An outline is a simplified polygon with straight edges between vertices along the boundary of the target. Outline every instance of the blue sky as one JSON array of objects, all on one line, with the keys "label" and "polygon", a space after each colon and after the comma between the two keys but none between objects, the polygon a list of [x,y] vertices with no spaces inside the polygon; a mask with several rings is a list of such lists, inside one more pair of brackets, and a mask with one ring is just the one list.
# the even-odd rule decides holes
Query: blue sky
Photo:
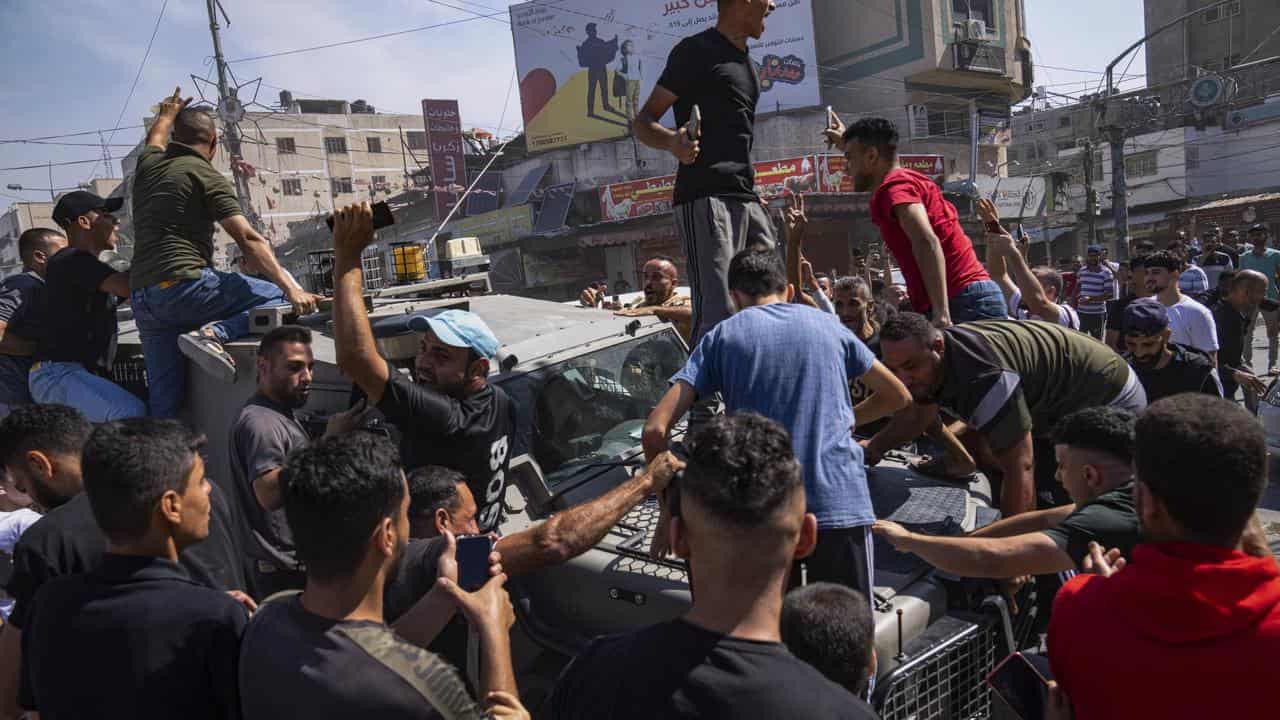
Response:
[{"label": "blue sky", "polygon": [[[224,50],[229,60],[466,19],[456,24],[340,47],[232,65],[242,82],[262,77],[261,102],[275,104],[279,88],[290,88],[296,95],[367,100],[381,111],[416,112],[420,97],[458,97],[465,124],[512,132],[520,126],[518,90],[511,90],[515,64],[503,0],[222,0],[232,24],[223,31]],[[185,94],[195,94],[191,75],[208,76],[212,51],[203,0],[59,0],[0,0],[0,140],[80,132],[125,125],[138,125],[158,99],[180,84]],[[1114,55],[1143,34],[1142,0],[1025,0],[1039,84],[1069,96],[1093,90],[1099,75],[1054,68],[1100,71]],[[55,140],[91,146],[0,143],[0,167],[78,161],[102,156],[97,134]],[[9,183],[42,188],[50,186],[46,168],[0,171],[0,208],[17,199],[44,200],[48,193],[4,190]],[[106,175],[100,162],[53,167],[54,187],[72,186],[94,175]],[[140,136],[140,129],[119,130],[111,141],[113,157],[123,156]],[[139,76],[138,69],[162,6],[166,6],[150,55]],[[1140,76],[1146,70],[1140,55],[1129,72]],[[128,104],[124,103],[137,74],[139,82]],[[109,174],[119,175],[118,161]],[[1124,87],[1142,83],[1139,77]]]}]

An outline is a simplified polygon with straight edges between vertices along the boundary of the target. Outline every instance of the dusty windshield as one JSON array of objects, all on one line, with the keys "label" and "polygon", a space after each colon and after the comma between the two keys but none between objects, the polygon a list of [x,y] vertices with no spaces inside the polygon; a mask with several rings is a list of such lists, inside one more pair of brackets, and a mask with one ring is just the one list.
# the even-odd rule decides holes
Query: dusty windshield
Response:
[{"label": "dusty windshield", "polygon": [[645,418],[669,386],[667,381],[685,362],[688,355],[674,333],[666,331],[575,357],[516,378],[504,386],[524,409],[518,422],[528,448],[553,486],[588,464],[609,461],[639,445]]}]

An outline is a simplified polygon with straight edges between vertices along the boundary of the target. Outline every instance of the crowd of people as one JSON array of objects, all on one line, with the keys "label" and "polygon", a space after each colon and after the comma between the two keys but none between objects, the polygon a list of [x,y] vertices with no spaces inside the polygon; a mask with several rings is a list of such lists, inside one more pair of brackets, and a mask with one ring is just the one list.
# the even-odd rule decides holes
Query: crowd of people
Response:
[{"label": "crowd of people", "polygon": [[[231,185],[211,164],[219,139],[212,117],[172,94],[147,132],[134,183],[135,256],[127,272],[98,258],[113,247],[120,201],[77,191],[58,200],[52,228],[24,232],[18,244],[25,271],[0,285],[0,549],[13,561],[0,608],[0,716],[78,717],[701,718],[756,717],[875,718],[869,699],[878,674],[874,632],[875,536],[949,574],[1017,583],[1036,576],[1045,613],[1054,718],[1257,716],[1266,712],[1280,639],[1280,574],[1255,513],[1267,482],[1267,443],[1251,409],[1280,369],[1280,257],[1264,224],[1248,228],[1249,249],[1212,227],[1197,250],[1183,237],[1163,248],[1136,243],[1119,264],[1096,244],[1069,270],[1035,266],[988,201],[978,203],[988,253],[981,263],[955,209],[932,180],[897,163],[898,131],[886,118],[831,119],[820,136],[844,155],[855,190],[868,193],[884,256],[858,254],[849,277],[822,276],[804,258],[807,222],[802,196],[794,196],[779,229],[755,193],[750,157],[759,74],[746,46],[763,35],[772,0],[720,0],[718,25],[679,42],[634,124],[637,139],[678,159],[673,212],[691,292],[680,294],[677,259],[655,256],[643,266],[643,299],[624,306],[600,282],[582,291],[581,304],[673,323],[692,351],[646,419],[640,438],[646,466],[605,493],[500,536],[517,437],[517,401],[490,380],[502,342],[479,315],[456,309],[407,321],[422,341],[408,377],[380,356],[363,298],[361,255],[375,237],[368,203],[335,211],[332,332],[338,363],[360,397],[313,436],[298,415],[312,394],[312,331],[286,324],[259,339],[254,393],[226,432],[230,478],[206,478],[204,436],[178,420],[188,363],[228,381],[243,373],[223,344],[246,335],[251,308],[287,302],[304,315],[320,300],[299,288],[243,216]],[[650,553],[686,561],[692,603],[682,617],[584,644],[537,708],[519,691],[511,647],[515,613],[506,581],[564,563],[592,548],[633,508],[655,494],[662,508]],[[964,486],[983,470],[1001,518],[964,535],[936,536],[876,516],[867,476],[892,450],[911,444],[935,448],[914,469]],[[147,367],[150,406],[106,378],[121,300],[133,305]],[[212,268],[213,223],[232,236],[257,278]],[[488,536],[487,579],[463,586],[459,542]],[[1252,368],[1253,333],[1260,320],[1269,338],[1268,368]],[[698,414],[712,396],[724,403],[724,414]],[[675,131],[657,121],[674,109]]]}]

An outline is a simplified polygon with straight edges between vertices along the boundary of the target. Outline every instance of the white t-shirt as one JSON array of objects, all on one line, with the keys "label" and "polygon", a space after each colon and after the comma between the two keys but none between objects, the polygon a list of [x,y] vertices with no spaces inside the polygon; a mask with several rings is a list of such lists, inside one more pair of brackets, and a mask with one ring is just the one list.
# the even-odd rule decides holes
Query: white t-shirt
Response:
[{"label": "white t-shirt", "polygon": [[1022,320],[1038,320],[1056,323],[1069,329],[1080,330],[1080,320],[1075,309],[1066,304],[1059,304],[1059,317],[1055,319],[1043,318],[1038,315],[1031,314],[1028,309],[1021,307],[1022,297],[1019,289],[1015,288],[1009,299],[1009,314],[1011,318]]},{"label": "white t-shirt", "polygon": [[1192,347],[1205,352],[1216,352],[1219,348],[1216,325],[1211,311],[1201,303],[1183,294],[1177,304],[1166,307],[1172,334],[1170,341]]},{"label": "white t-shirt", "polygon": [[[28,528],[43,516],[29,509],[20,509],[15,511],[0,514],[0,551],[11,556],[14,548],[19,538]],[[5,593],[0,593],[0,617],[7,621],[15,601]]]}]

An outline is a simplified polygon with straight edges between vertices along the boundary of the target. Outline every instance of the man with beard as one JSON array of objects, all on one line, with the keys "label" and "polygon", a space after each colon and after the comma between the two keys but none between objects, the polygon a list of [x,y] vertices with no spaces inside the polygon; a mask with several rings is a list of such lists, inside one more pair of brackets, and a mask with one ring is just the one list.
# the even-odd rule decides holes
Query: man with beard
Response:
[{"label": "man with beard", "polygon": [[843,149],[856,192],[872,192],[870,211],[873,222],[879,227],[885,245],[901,268],[914,310],[930,314],[935,325],[943,328],[953,323],[1007,317],[1004,295],[977,259],[971,242],[961,227],[955,207],[943,198],[940,188],[928,177],[899,165],[897,157],[898,133],[892,122],[883,118],[862,118],[845,130],[838,122],[824,132],[831,143]]},{"label": "man with beard", "polygon": [[309,329],[297,326],[282,326],[271,331],[261,340],[257,354],[258,376],[257,392],[248,400],[231,428],[229,449],[234,491],[248,525],[245,546],[250,556],[256,596],[262,599],[282,590],[301,588],[305,579],[294,558],[292,537],[282,511],[283,493],[280,483],[280,473],[289,454],[308,443],[308,437],[294,412],[305,405],[310,391],[314,362]]},{"label": "man with beard", "polygon": [[676,292],[678,273],[673,259],[666,256],[656,256],[648,261],[643,268],[644,300],[619,309],[617,315],[631,317],[653,315],[664,321],[673,323],[687,344],[691,342],[692,323],[692,307],[688,298]]},{"label": "man with beard", "polygon": [[1267,277],[1257,271],[1243,270],[1235,275],[1228,286],[1223,287],[1225,293],[1213,311],[1221,346],[1219,353],[1219,364],[1224,398],[1233,399],[1238,388],[1243,388],[1246,406],[1252,410],[1256,408],[1258,397],[1266,393],[1266,384],[1249,369],[1250,358],[1246,356],[1246,350],[1251,352],[1252,346],[1247,341],[1248,334],[1247,329],[1255,319],[1260,306],[1267,303],[1274,311],[1275,303],[1265,299],[1269,282]]},{"label": "man with beard", "polygon": [[941,408],[966,421],[978,460],[1001,471],[1000,510],[1007,517],[1036,509],[1037,488],[1053,498],[1053,505],[1061,504],[1061,490],[1053,480],[1056,468],[1049,436],[1055,422],[1064,415],[1088,407],[1115,406],[1139,413],[1146,405],[1145,394],[1137,376],[1117,354],[1087,336],[1050,323],[989,321],[970,323],[938,330],[922,315],[904,312],[886,323],[880,334],[884,363],[908,386],[915,404],[896,414],[888,427],[869,441],[865,450],[869,462],[878,462],[885,452],[915,438],[934,423]]},{"label": "man with beard", "polygon": [[1203,239],[1204,248],[1202,253],[1195,259],[1195,264],[1203,270],[1208,279],[1210,291],[1216,290],[1223,272],[1236,269],[1238,261],[1238,256],[1233,249],[1229,251],[1230,245],[1224,246],[1220,244],[1220,237],[1219,230],[1215,227],[1205,232]]},{"label": "man with beard", "polygon": [[1212,314],[1207,307],[1182,292],[1179,285],[1179,275],[1186,262],[1176,252],[1160,251],[1147,256],[1146,286],[1165,307],[1168,315],[1172,341],[1189,346],[1206,353],[1216,362],[1219,345],[1216,328]]},{"label": "man with beard", "polygon": [[1127,292],[1121,297],[1108,303],[1107,312],[1106,344],[1122,354],[1126,349],[1121,331],[1124,312],[1128,305],[1138,299],[1152,296],[1146,285],[1146,269],[1147,257],[1144,253],[1135,256],[1129,261],[1130,279]]},{"label": "man with beard", "polygon": [[1146,392],[1149,403],[1169,396],[1186,392],[1199,392],[1221,398],[1223,390],[1213,363],[1206,353],[1170,341],[1171,334],[1167,312],[1162,304],[1153,298],[1145,298],[1131,303],[1126,307],[1122,321],[1122,328],[1128,352],[1124,356],[1137,373]]},{"label": "man with beard", "polygon": [[334,242],[335,252],[333,330],[338,365],[366,395],[368,406],[376,408],[402,432],[401,459],[407,470],[435,463],[464,473],[479,506],[478,523],[480,532],[495,532],[500,524],[514,424],[514,405],[504,390],[487,382],[491,360],[498,351],[499,341],[479,316],[463,310],[448,310],[429,317],[418,315],[409,319],[409,328],[423,334],[421,349],[415,359],[416,383],[401,376],[379,355],[363,299],[361,252],[374,240],[371,206],[366,202],[344,208],[335,213]]},{"label": "man with beard", "polygon": [[383,622],[384,587],[396,576],[410,535],[408,515],[410,500],[405,477],[391,442],[373,433],[362,432],[321,440],[293,454],[285,470],[284,507],[298,555],[307,568],[304,592],[266,602],[250,623],[242,640],[239,679],[243,717],[247,720],[287,717],[449,718],[528,717],[519,702],[511,657],[509,632],[515,618],[496,553],[489,557],[491,578],[474,593],[459,588],[455,538],[450,533],[439,563],[438,581],[415,608],[434,629],[424,633],[431,638],[459,610],[478,632],[483,708],[470,697],[456,670],[438,657],[406,641]]},{"label": "man with beard", "polygon": [[112,215],[122,207],[122,198],[106,199],[83,190],[61,196],[51,216],[64,230],[69,244],[47,260],[45,306],[41,316],[43,327],[29,377],[30,392],[34,402],[64,404],[78,409],[93,423],[145,415],[147,409],[140,399],[104,376],[117,330],[116,306],[120,298],[129,297],[128,273],[118,272],[98,259],[99,253],[116,248],[118,220]]},{"label": "man with beard", "polygon": [[43,304],[48,259],[67,246],[67,240],[61,232],[47,228],[34,228],[23,231],[18,242],[18,250],[24,271],[6,278],[0,284],[0,418],[11,408],[31,402],[29,387],[29,373],[41,328],[40,310]]}]

